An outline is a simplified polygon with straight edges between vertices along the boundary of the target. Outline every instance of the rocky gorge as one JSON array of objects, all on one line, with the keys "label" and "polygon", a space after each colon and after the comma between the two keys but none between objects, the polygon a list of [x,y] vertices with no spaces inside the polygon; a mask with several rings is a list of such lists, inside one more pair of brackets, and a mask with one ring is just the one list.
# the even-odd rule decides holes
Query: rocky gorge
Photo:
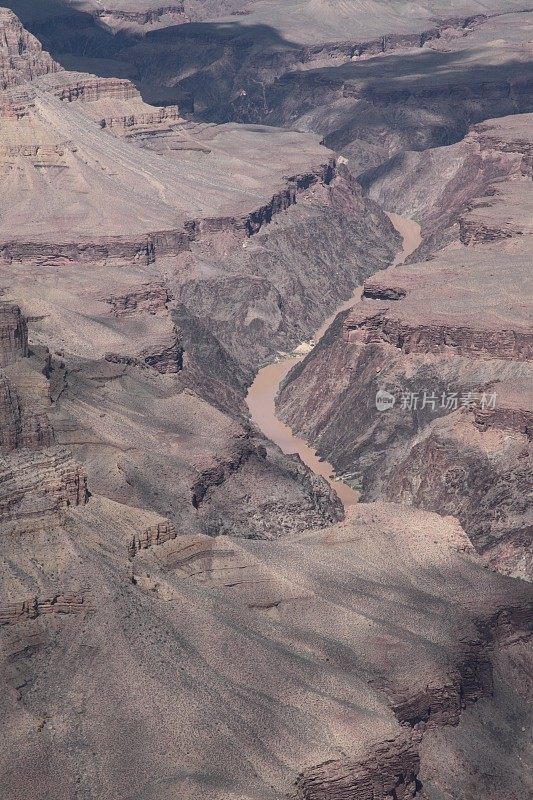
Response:
[{"label": "rocky gorge", "polygon": [[[35,3],[19,0],[0,10],[0,666],[0,795],[9,798],[188,800],[359,800],[523,798],[532,790],[528,763],[531,688],[531,359],[530,293],[531,219],[530,12],[523,3],[453,2],[441,20],[436,3],[354,3],[158,2],[127,0]],[[260,366],[286,360],[296,351],[300,361],[284,379],[277,401],[278,418],[334,469],[361,501],[344,508],[335,481],[271,439],[245,400]],[[421,242],[407,248],[396,221],[401,217],[420,226]],[[390,398],[383,412],[375,406],[378,391]]]}]

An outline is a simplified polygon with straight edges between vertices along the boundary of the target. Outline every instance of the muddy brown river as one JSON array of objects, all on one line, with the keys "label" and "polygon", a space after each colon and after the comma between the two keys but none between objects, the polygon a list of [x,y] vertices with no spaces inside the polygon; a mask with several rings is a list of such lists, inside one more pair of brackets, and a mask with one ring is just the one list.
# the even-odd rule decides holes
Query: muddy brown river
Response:
[{"label": "muddy brown river", "polygon": [[[281,382],[292,368],[303,359],[312,346],[304,343],[283,360],[272,363],[259,370],[248,392],[247,402],[253,421],[269,439],[276,443],[285,454],[297,453],[305,464],[316,474],[325,478],[337,494],[345,507],[358,502],[359,493],[337,477],[331,464],[321,460],[314,449],[304,440],[293,434],[292,429],[277,418],[275,402]],[[394,266],[401,264],[422,243],[419,223],[390,212],[389,218],[403,239],[403,245],[393,262]],[[328,317],[316,332],[312,341],[316,344],[334,320],[339,312],[349,309],[360,299],[362,287],[358,287],[349,299],[337,307],[333,314]]]}]

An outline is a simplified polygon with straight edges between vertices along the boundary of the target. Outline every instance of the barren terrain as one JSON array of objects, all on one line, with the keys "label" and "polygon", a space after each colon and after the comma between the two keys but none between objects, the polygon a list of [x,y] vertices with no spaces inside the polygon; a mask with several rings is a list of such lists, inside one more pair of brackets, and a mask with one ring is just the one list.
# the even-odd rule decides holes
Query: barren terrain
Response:
[{"label": "barren terrain", "polygon": [[522,800],[533,792],[531,769],[532,629],[531,490],[533,71],[533,12],[525,2],[292,1],[7,0],[0,21],[0,797],[10,800],[467,800]]}]

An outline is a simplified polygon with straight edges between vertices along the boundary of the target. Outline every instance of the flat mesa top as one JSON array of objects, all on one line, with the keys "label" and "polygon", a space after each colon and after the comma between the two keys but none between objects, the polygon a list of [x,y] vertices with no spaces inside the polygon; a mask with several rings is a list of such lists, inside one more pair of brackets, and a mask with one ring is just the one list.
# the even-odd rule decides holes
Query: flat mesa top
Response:
[{"label": "flat mesa top", "polygon": [[[418,324],[442,324],[459,325],[492,331],[507,330],[531,333],[531,305],[527,300],[533,293],[530,260],[526,253],[502,254],[494,252],[477,253],[466,248],[447,252],[445,260],[435,259],[427,262],[388,269],[378,274],[365,283],[365,294],[375,297],[375,301],[366,297],[352,312],[346,321],[348,327],[380,305],[388,306],[387,316]],[[399,299],[379,299],[390,297],[392,291]]]}]

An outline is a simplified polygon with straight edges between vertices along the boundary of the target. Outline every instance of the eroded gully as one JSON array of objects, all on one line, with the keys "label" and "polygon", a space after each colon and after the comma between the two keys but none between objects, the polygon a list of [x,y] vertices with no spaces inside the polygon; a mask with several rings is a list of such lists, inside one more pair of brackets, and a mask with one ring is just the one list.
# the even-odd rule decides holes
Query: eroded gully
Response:
[{"label": "eroded gully", "polygon": [[[247,394],[247,402],[253,421],[266,437],[275,442],[285,454],[297,453],[305,464],[316,474],[326,479],[340,498],[344,506],[352,505],[358,501],[358,492],[337,477],[331,464],[320,459],[315,450],[304,440],[295,435],[290,427],[277,418],[275,401],[282,381],[291,369],[304,358],[311,348],[311,345],[301,345],[286,358],[263,367],[257,374]],[[420,226],[414,221],[389,212],[388,216],[403,240],[403,244],[394,261],[393,266],[401,264],[421,243]],[[340,312],[349,309],[360,299],[362,287],[358,287],[349,299],[337,307],[316,332],[312,341],[316,344]]]}]

